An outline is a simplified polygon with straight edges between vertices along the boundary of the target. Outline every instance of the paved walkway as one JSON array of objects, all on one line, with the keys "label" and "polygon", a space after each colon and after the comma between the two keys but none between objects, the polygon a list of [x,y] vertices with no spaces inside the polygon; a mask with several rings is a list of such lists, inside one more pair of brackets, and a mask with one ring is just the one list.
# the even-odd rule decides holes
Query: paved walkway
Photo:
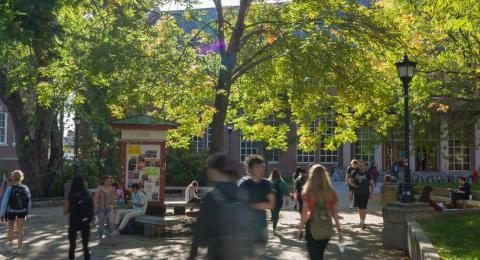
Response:
[{"label": "paved walkway", "polygon": [[[339,205],[340,215],[344,217],[341,223],[345,234],[346,251],[342,255],[336,247],[337,239],[333,238],[326,251],[326,259],[407,259],[402,252],[395,250],[388,250],[382,247],[382,237],[381,233],[383,224],[378,197],[370,203],[370,210],[366,223],[368,228],[364,231],[358,227],[358,215],[348,208],[347,191],[345,186],[338,181],[335,186],[341,199]],[[26,228],[25,253],[16,256],[7,253],[3,247],[6,242],[6,225],[0,224],[0,259],[67,259],[68,243],[66,232],[67,228],[67,220],[62,214],[62,208],[56,207],[54,208],[41,208],[33,209]],[[92,259],[185,259],[188,255],[191,237],[189,232],[185,232],[185,228],[177,227],[183,231],[172,230],[173,235],[161,238],[146,238],[139,235],[121,236],[115,237],[109,241],[99,244],[92,232],[92,239],[90,244],[92,253]],[[299,214],[291,210],[281,212],[283,217],[280,221],[278,235],[276,236],[270,235],[267,259],[308,259],[304,242],[297,239],[297,228],[299,220]],[[81,252],[77,250],[79,257]]]}]

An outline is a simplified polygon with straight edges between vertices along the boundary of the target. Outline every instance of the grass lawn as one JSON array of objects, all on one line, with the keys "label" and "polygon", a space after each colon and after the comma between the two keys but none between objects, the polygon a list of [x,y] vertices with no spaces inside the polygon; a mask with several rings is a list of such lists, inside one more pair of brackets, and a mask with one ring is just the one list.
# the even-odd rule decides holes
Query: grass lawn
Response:
[{"label": "grass lawn", "polygon": [[428,236],[443,259],[480,259],[480,241],[479,237],[480,231],[480,214],[475,213],[459,216],[437,216],[432,219],[421,220],[419,223]]},{"label": "grass lawn", "polygon": [[[454,189],[458,188],[458,184],[456,183],[416,183],[415,186],[423,187],[424,186],[430,186],[434,188],[446,188],[444,189],[450,188]],[[470,184],[471,186],[471,190],[474,191],[480,191],[480,184]]]}]

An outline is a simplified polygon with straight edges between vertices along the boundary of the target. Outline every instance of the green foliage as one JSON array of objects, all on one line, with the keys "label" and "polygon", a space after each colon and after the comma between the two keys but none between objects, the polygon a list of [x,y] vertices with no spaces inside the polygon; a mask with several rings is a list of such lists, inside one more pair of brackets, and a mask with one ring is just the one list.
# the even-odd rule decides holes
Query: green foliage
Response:
[{"label": "green foliage", "polygon": [[444,216],[438,215],[431,219],[420,220],[419,222],[423,229],[431,240],[434,246],[439,253],[442,259],[477,259],[480,254],[480,240],[477,239],[477,236],[480,232],[480,217],[477,212],[463,215],[458,215]]},{"label": "green foliage", "polygon": [[208,154],[206,153],[199,153],[191,152],[187,150],[173,149],[169,149],[167,155],[167,163],[166,186],[186,186],[194,180],[198,182],[200,186],[205,186],[207,182],[207,172],[206,161]]},{"label": "green foliage", "polygon": [[[115,180],[119,181],[119,166],[117,161],[116,168],[112,168],[106,167],[107,171],[102,171],[102,169],[99,165],[99,159],[90,159],[80,160],[79,167],[79,174],[83,176],[88,184],[88,188],[96,188],[102,175],[111,175]],[[74,174],[74,169],[72,161],[67,161],[63,169],[59,170],[51,171],[50,176],[52,181],[49,192],[48,196],[64,196],[64,185]]]}]

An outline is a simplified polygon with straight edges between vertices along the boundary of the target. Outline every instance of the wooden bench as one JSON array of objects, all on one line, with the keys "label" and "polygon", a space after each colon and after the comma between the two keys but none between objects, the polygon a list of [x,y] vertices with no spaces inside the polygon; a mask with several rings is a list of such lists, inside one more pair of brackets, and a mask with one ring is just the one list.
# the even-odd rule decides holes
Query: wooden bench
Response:
[{"label": "wooden bench", "polygon": [[147,237],[157,237],[162,233],[165,231],[165,227],[167,226],[171,226],[176,225],[181,223],[181,221],[177,219],[171,218],[173,217],[154,216],[144,215],[146,216],[135,217],[134,222],[138,224],[143,225],[143,235]]}]

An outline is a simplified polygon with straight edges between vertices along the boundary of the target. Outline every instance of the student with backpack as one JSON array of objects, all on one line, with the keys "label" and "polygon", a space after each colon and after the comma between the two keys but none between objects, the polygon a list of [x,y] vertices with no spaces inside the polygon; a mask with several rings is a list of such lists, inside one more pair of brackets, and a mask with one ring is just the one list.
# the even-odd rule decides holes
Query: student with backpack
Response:
[{"label": "student with backpack", "polygon": [[343,236],[340,227],[336,206],[338,202],[338,197],[333,187],[328,174],[324,166],[317,164],[310,168],[308,179],[304,187],[302,195],[305,204],[301,216],[299,228],[299,238],[303,239],[304,228],[305,230],[305,236],[309,255],[311,260],[322,260],[325,249],[329,241],[335,232],[333,227],[332,218],[334,219],[339,238],[341,244],[343,241]]},{"label": "student with backpack", "polygon": [[197,221],[194,227],[194,231],[189,260],[197,258],[197,251],[198,247],[207,247],[208,251],[207,255],[207,259],[218,260],[228,259],[235,260],[242,260],[253,256],[253,232],[254,224],[253,213],[249,206],[246,195],[241,193],[236,183],[238,177],[237,166],[237,162],[226,154],[218,153],[210,156],[207,161],[207,170],[208,179],[215,184],[213,189],[206,194],[202,201]]},{"label": "student with backpack", "polygon": [[7,246],[9,251],[13,251],[13,234],[15,223],[17,227],[18,245],[16,253],[20,253],[22,249],[24,236],[24,227],[27,215],[31,208],[31,194],[27,186],[22,184],[24,177],[23,171],[16,170],[11,173],[12,184],[6,189],[1,203],[0,214],[2,220],[6,217],[8,221],[8,240],[9,242]]},{"label": "student with backpack", "polygon": [[271,213],[271,217],[273,225],[273,230],[275,234],[277,226],[279,219],[279,214],[282,208],[284,201],[284,197],[287,193],[287,187],[285,182],[282,178],[280,173],[277,169],[273,169],[270,174],[269,180],[272,182],[275,190],[276,203],[275,207],[272,211]]},{"label": "student with backpack", "polygon": [[264,178],[265,168],[265,160],[260,155],[252,155],[246,158],[245,165],[251,176],[247,176],[241,179],[239,183],[239,188],[248,195],[250,206],[253,210],[255,221],[254,231],[255,255],[256,257],[260,257],[266,254],[266,247],[268,243],[268,234],[266,214],[266,210],[273,210],[276,205],[275,191],[271,182]]},{"label": "student with backpack", "polygon": [[83,251],[85,260],[90,260],[90,253],[88,245],[90,233],[90,224],[94,216],[94,209],[93,200],[85,186],[85,182],[83,177],[79,175],[75,175],[72,180],[71,188],[68,196],[68,200],[65,205],[64,212],[65,215],[69,215],[69,227],[68,231],[69,247],[69,260],[75,259],[75,255],[77,232],[81,232]]}]

